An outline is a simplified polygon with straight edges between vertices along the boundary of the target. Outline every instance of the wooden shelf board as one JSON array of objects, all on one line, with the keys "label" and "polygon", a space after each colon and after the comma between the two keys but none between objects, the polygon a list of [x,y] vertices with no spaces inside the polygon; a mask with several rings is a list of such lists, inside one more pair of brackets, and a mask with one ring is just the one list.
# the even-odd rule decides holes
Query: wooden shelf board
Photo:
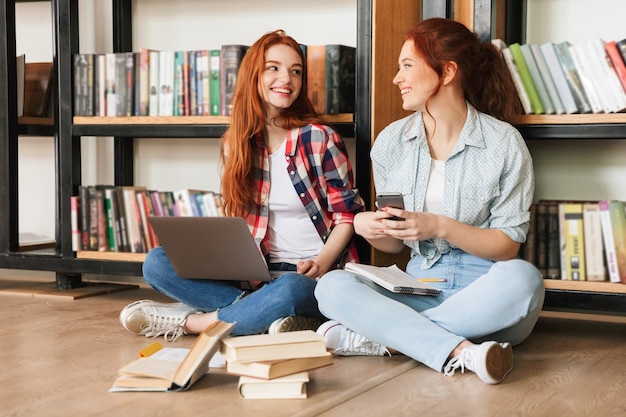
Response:
[{"label": "wooden shelf board", "polygon": [[[75,116],[73,119],[74,124],[87,125],[136,125],[142,125],[177,124],[181,125],[196,124],[230,124],[230,117],[226,116],[135,116],[113,117],[89,116]],[[329,123],[351,123],[354,119],[353,114],[350,113],[346,114],[342,114],[322,115],[322,118]]]},{"label": "wooden shelf board", "polygon": [[15,287],[0,288],[0,294],[5,295],[24,296],[28,297],[47,298],[58,298],[70,300],[75,300],[95,296],[103,295],[127,290],[138,289],[140,285],[134,284],[93,283],[85,283],[80,287],[72,289],[65,289],[57,288],[55,282],[47,283],[38,282],[34,283],[25,284]]},{"label": "wooden shelf board", "polygon": [[592,124],[608,124],[612,123],[621,124],[626,123],[626,114],[622,113],[615,113],[613,114],[582,114],[560,115],[525,115],[519,116],[516,120],[516,124],[529,125],[533,125],[537,124],[542,125],[548,125],[552,124],[561,125]]},{"label": "wooden shelf board", "polygon": [[142,262],[145,260],[146,253],[115,252],[82,251],[77,251],[77,258],[86,259],[117,261]]},{"label": "wooden shelf board", "polygon": [[54,125],[54,119],[49,117],[42,117],[26,116],[18,117],[18,125],[37,125],[50,126]]},{"label": "wooden shelf board", "polygon": [[579,281],[553,280],[547,279],[543,281],[546,289],[573,291],[590,292],[613,293],[626,294],[626,285],[618,283],[602,282]]}]

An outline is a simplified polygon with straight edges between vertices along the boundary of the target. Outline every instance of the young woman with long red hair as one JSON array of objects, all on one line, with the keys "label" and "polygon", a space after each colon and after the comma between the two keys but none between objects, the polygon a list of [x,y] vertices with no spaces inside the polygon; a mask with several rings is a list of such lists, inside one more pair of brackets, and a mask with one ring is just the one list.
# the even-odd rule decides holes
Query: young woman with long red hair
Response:
[{"label": "young woman with long red hair", "polygon": [[245,55],[239,70],[231,109],[231,124],[222,139],[221,157],[223,168],[221,191],[226,215],[244,218],[267,261],[274,280],[263,285],[213,280],[184,279],[176,275],[162,248],[158,247],[149,252],[143,266],[144,279],[155,289],[174,299],[179,303],[159,303],[145,299],[128,305],[120,314],[120,321],[125,328],[135,333],[150,336],[164,335],[167,340],[177,339],[181,334],[196,334],[216,320],[237,323],[230,334],[241,335],[309,328],[315,330],[324,318],[318,309],[314,294],[316,278],[358,257],[353,241],[353,221],[355,214],[363,209],[363,203],[353,185],[353,173],[344,142],[334,130],[321,121],[307,97],[304,55],[300,45],[280,29],[264,35],[251,46]]},{"label": "young woman with long red hair", "polygon": [[[436,18],[423,21],[408,32],[401,50],[393,83],[398,87],[404,109],[414,113],[389,125],[378,136],[371,151],[376,192],[401,192],[406,210],[390,208],[356,214],[354,230],[379,250],[398,254],[406,245],[412,252],[406,270],[414,279],[437,277],[440,282],[431,283],[442,291],[439,296],[418,296],[392,293],[363,281],[347,271],[331,271],[320,280],[315,291],[322,313],[333,320],[324,323],[318,331],[327,337],[327,346],[340,355],[360,354],[381,355],[390,350],[400,352],[446,375],[471,369],[486,383],[500,383],[513,367],[512,346],[523,341],[532,331],[542,307],[544,294],[542,276],[532,264],[515,258],[528,230],[534,187],[532,160],[522,136],[509,122],[521,109],[512,80],[499,52],[488,42],[482,42],[463,25],[452,20]],[[392,215],[404,220],[391,220]]]}]

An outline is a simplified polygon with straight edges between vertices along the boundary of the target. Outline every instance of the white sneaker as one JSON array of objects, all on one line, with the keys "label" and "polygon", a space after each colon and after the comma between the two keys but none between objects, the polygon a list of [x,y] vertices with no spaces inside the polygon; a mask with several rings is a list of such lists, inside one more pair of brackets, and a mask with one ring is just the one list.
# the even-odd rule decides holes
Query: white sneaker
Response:
[{"label": "white sneaker", "polygon": [[294,331],[309,330],[315,331],[322,323],[321,319],[295,315],[297,316],[290,316],[278,319],[273,322],[268,329],[268,334],[274,334]]},{"label": "white sneaker", "polygon": [[372,356],[380,356],[391,355],[386,347],[380,344],[373,342],[361,335],[349,329],[336,321],[331,320],[324,323],[318,328],[317,333],[325,337],[327,348],[332,350],[334,355],[345,356],[353,356],[357,355]]},{"label": "white sneaker", "polygon": [[166,341],[174,341],[185,333],[184,328],[188,315],[198,311],[181,303],[161,303],[149,300],[141,300],[132,303],[125,307],[120,313],[119,318],[120,322],[124,328],[131,332],[148,337],[157,337],[163,335]]},{"label": "white sneaker", "polygon": [[444,369],[444,375],[449,376],[454,375],[455,371],[460,368],[462,373],[467,369],[474,372],[484,382],[490,384],[497,384],[503,381],[506,376],[513,368],[513,352],[510,343],[498,343],[493,341],[489,341],[481,344],[464,348],[461,353],[450,360]]}]

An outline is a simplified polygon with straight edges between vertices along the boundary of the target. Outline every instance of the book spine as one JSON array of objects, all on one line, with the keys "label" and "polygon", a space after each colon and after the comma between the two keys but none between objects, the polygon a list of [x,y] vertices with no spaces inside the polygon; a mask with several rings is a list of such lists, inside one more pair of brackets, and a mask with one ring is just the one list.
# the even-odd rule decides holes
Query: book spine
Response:
[{"label": "book spine", "polygon": [[81,240],[81,250],[89,250],[89,231],[90,227],[89,223],[90,217],[90,197],[89,186],[84,186],[79,186],[80,210]]},{"label": "book spine", "polygon": [[116,252],[119,250],[116,235],[116,225],[115,221],[116,215],[115,199],[114,190],[110,187],[104,189],[104,194],[107,222],[107,227],[109,246],[109,250],[112,252]]},{"label": "book spine", "polygon": [[579,112],[579,108],[570,89],[555,51],[554,43],[549,42],[541,45],[540,48],[545,60],[546,65],[551,76],[560,99],[565,113],[570,114]]},{"label": "book spine", "polygon": [[320,114],[324,114],[327,113],[326,87],[326,77],[325,73],[326,69],[326,45],[307,45],[307,94],[316,112]]},{"label": "book spine", "polygon": [[137,114],[140,116],[149,116],[150,90],[150,63],[151,51],[144,48],[139,51],[139,74],[138,81],[139,91],[138,95],[139,99],[139,111]]},{"label": "book spine", "polygon": [[201,60],[203,69],[202,86],[203,93],[202,94],[202,109],[201,113],[203,116],[207,116],[211,114],[210,109],[210,102],[211,98],[210,93],[210,57],[209,55],[210,51],[206,50],[202,50],[202,56]]},{"label": "book spine", "polygon": [[525,114],[532,114],[533,112],[532,106],[529,98],[524,86],[518,70],[516,66],[509,48],[507,47],[502,50],[502,54],[504,58],[506,64],[512,77],[514,83],[521,103],[524,110]]},{"label": "book spine", "polygon": [[559,218],[559,212],[558,203],[547,203],[546,234],[547,234],[546,243],[546,249],[547,253],[546,266],[547,275],[546,278],[551,279],[561,279],[561,273],[560,237]]},{"label": "book spine", "polygon": [[159,116],[174,116],[174,90],[175,68],[175,51],[161,51],[159,55],[159,80]]},{"label": "book spine", "polygon": [[568,42],[566,41],[554,45],[554,49],[562,69],[571,92],[578,108],[578,112],[582,114],[592,113],[592,110],[585,92],[577,70],[571,55]]},{"label": "book spine", "polygon": [[609,203],[609,209],[611,226],[612,230],[615,249],[615,257],[617,265],[617,269],[621,283],[626,284],[626,218],[625,205],[624,201],[612,200]]},{"label": "book spine", "polygon": [[530,44],[530,48],[538,69],[539,74],[545,85],[549,97],[554,107],[556,114],[564,114],[565,110],[556,88],[553,77],[546,62],[542,51],[540,45],[536,44]]},{"label": "book spine", "polygon": [[220,50],[215,49],[210,51],[210,55],[209,59],[210,65],[209,70],[210,68],[210,115],[219,115],[221,106],[220,101]]},{"label": "book spine", "polygon": [[583,219],[582,204],[573,204],[565,203],[564,209],[565,215],[565,229],[566,245],[567,261],[566,268],[567,274],[565,278],[567,280],[582,281],[586,280],[586,272],[584,248],[584,238]]},{"label": "book spine", "polygon": [[80,204],[80,196],[72,196],[70,199],[71,228],[72,238],[72,251],[76,252],[81,249],[81,234],[79,221],[80,215],[79,216]]},{"label": "book spine", "polygon": [[196,51],[188,51],[188,99],[187,101],[188,105],[186,109],[185,115],[189,115],[194,116],[198,115],[197,110],[197,74]]},{"label": "book spine", "polygon": [[94,116],[106,116],[107,107],[106,94],[107,87],[106,86],[106,55],[102,54],[97,54],[96,56],[95,75],[94,73],[96,89],[95,90],[95,95]]},{"label": "book spine", "polygon": [[159,114],[159,64],[160,60],[159,55],[159,51],[150,51],[149,66],[149,95],[148,116],[158,116]]},{"label": "book spine", "polygon": [[532,106],[534,114],[543,114],[545,111],[538,94],[521,50],[521,45],[518,43],[513,43],[509,47],[516,65]]},{"label": "book spine", "polygon": [[535,254],[536,266],[545,279],[547,276],[547,205],[540,201],[537,205],[536,226],[536,250]]},{"label": "book spine", "polygon": [[602,229],[598,203],[587,203],[583,205],[583,223],[585,243],[585,253],[587,281],[604,281],[606,278],[606,269],[604,265],[604,260],[602,234]]},{"label": "book spine", "polygon": [[569,46],[572,60],[575,66],[590,106],[593,113],[600,113],[604,112],[604,108],[603,108],[592,81],[588,66],[587,67],[585,57],[582,53],[582,44],[574,44]]},{"label": "book spine", "polygon": [[549,95],[544,81],[538,67],[529,44],[522,44],[520,47],[522,54],[539,97],[544,109],[544,114],[555,114],[555,108]]},{"label": "book spine", "polygon": [[621,281],[618,270],[616,258],[615,243],[614,243],[609,206],[609,201],[605,200],[601,200],[598,204],[602,228],[602,232],[607,268],[609,275],[609,280],[614,283],[619,283]]},{"label": "book spine", "polygon": [[345,45],[334,44],[332,45],[326,45],[326,66],[325,70],[326,78],[326,84],[327,114],[354,113],[355,91],[355,71],[356,49]]},{"label": "book spine", "polygon": [[611,61],[617,75],[624,90],[626,91],[626,64],[623,58],[617,45],[616,41],[608,41],[605,45],[606,52]]},{"label": "book spine", "polygon": [[227,116],[231,115],[232,105],[232,100],[236,84],[239,67],[247,49],[247,47],[243,45],[223,45],[221,49],[220,62],[220,114]]}]

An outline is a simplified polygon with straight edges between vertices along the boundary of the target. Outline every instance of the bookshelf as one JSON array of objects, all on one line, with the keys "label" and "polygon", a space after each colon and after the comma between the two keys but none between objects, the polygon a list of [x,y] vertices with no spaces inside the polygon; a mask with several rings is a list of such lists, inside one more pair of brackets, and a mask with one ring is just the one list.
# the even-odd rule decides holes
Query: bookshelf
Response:
[{"label": "bookshelf", "polygon": [[[191,138],[214,140],[224,132],[229,120],[219,117],[136,117],[120,118],[74,117],[72,113],[72,55],[79,51],[78,20],[78,0],[51,0],[55,73],[53,117],[45,120],[18,119],[15,110],[15,1],[3,0],[0,12],[0,78],[0,119],[0,216],[0,229],[8,232],[0,234],[0,268],[51,271],[55,272],[59,289],[80,287],[83,274],[140,276],[142,254],[74,253],[71,248],[70,196],[76,194],[81,181],[81,156],[80,137],[85,136],[111,136],[114,143],[114,185],[133,185],[135,138]],[[421,19],[436,16],[454,17],[483,36],[493,35],[508,42],[523,41],[525,34],[526,0],[475,0],[464,2],[437,0],[356,0],[357,35],[357,83],[356,110],[353,115],[335,115],[330,120],[344,137],[356,137],[356,182],[364,198],[371,205],[372,187],[369,156],[371,141],[388,124],[404,115],[396,89],[390,81],[397,67],[397,57],[406,28]],[[55,137],[56,199],[55,249],[33,252],[19,252],[18,247],[18,223],[17,150],[16,139],[20,135],[47,135]],[[548,139],[626,139],[626,114],[606,115],[521,116],[517,126],[528,141]],[[546,308],[591,310],[623,314],[626,310],[626,287],[619,284],[546,281],[547,296]],[[133,47],[133,1],[112,0],[113,52],[131,51]],[[361,245],[362,259],[380,265],[403,262],[396,257],[373,251]]]}]

